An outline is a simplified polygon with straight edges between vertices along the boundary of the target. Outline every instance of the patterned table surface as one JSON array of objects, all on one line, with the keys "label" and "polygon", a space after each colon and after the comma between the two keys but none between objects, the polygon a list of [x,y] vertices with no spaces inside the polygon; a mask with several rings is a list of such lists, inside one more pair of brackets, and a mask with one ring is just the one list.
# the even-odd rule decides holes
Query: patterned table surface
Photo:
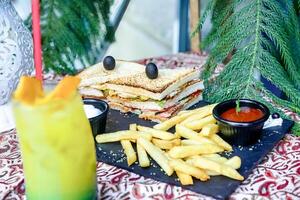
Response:
[{"label": "patterned table surface", "polygon": [[[236,200],[243,199],[300,199],[300,137],[287,134],[254,170],[252,174],[244,181],[230,197],[230,199]],[[210,198],[178,187],[155,181],[113,166],[98,162],[97,165],[97,172],[98,192],[100,199],[154,199],[158,200],[179,199],[212,199]],[[25,193],[22,163],[16,131],[14,129],[6,132],[0,133],[0,199],[25,199]],[[192,66],[202,65],[204,58],[196,54],[179,54],[171,56],[165,56],[153,59],[159,66],[175,67],[178,66]],[[293,113],[286,110],[287,113],[292,116],[294,120],[299,121],[300,117]],[[150,61],[149,59],[141,61],[142,63]]]}]

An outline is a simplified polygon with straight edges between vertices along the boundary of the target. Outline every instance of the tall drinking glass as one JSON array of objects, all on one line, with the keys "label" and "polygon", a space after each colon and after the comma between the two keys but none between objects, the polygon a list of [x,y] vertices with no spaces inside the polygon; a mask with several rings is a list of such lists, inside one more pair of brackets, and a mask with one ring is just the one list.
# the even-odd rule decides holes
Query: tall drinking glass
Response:
[{"label": "tall drinking glass", "polygon": [[24,167],[26,195],[29,200],[41,199],[46,200],[60,200],[96,199],[96,159],[94,141],[89,123],[84,112],[80,95],[71,95],[68,99],[58,99],[35,105],[28,105],[18,101],[14,101],[14,112]]}]

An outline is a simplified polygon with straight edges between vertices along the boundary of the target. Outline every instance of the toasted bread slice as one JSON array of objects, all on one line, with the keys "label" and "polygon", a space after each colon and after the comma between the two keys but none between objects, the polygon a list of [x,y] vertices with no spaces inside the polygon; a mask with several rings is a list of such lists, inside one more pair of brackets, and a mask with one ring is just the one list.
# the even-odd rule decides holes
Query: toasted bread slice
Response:
[{"label": "toasted bread slice", "polygon": [[155,93],[161,93],[169,87],[171,86],[176,87],[175,84],[178,82],[182,83],[177,86],[179,86],[193,79],[198,78],[197,76],[199,73],[193,68],[178,68],[176,69],[160,69],[158,75],[159,76],[155,79],[149,79],[144,71],[136,74],[122,77],[109,81],[110,84],[123,85],[130,86],[128,87],[140,88]]},{"label": "toasted bread slice", "polygon": [[139,73],[141,73],[145,71],[145,66],[137,63],[124,61],[116,61],[116,65],[114,69],[115,70],[106,70],[103,65],[103,63],[99,63],[88,68],[84,70],[80,73],[77,76],[81,78],[81,82],[79,86],[80,87],[90,86],[93,85],[98,84],[102,84],[118,78],[125,77],[138,74]]},{"label": "toasted bread slice", "polygon": [[141,96],[148,97],[155,100],[162,100],[173,91],[188,82],[195,79],[199,79],[199,72],[195,69],[183,69],[179,70],[171,69],[161,69],[159,73],[162,74],[156,79],[152,80],[146,77],[142,78],[142,76],[146,76],[144,73],[134,77],[125,77],[125,78],[112,81],[103,85],[98,85],[100,89],[106,89],[113,90],[119,92],[125,92],[131,94],[135,94]]},{"label": "toasted bread slice", "polygon": [[87,97],[87,96],[92,97],[103,98],[105,97],[102,91],[100,90],[89,87],[81,87],[83,88],[79,88],[79,92],[82,96]]}]

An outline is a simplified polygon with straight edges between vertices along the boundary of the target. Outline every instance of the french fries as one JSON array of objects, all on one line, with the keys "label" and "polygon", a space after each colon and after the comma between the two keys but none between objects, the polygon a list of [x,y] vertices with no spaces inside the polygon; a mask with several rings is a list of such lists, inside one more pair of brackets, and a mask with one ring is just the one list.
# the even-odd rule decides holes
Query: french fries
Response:
[{"label": "french fries", "polygon": [[219,163],[208,159],[200,156],[198,156],[191,159],[190,162],[193,166],[208,170],[214,171],[230,178],[237,180],[244,180],[243,176],[242,176],[233,168],[225,164],[226,165],[223,165]]},{"label": "french fries", "polygon": [[244,179],[244,177],[238,173],[236,169],[233,168],[226,165],[221,165],[221,172],[220,174],[233,179],[243,181]]},{"label": "french fries", "polygon": [[218,125],[214,124],[209,124],[205,125],[202,129],[200,133],[201,136],[205,136],[208,137],[206,136],[211,136],[217,133],[218,133],[219,129]]},{"label": "french fries", "polygon": [[96,136],[96,139],[97,143],[103,143],[114,142],[122,140],[135,140],[139,137],[139,133],[136,131],[127,130],[125,131],[120,131],[112,133],[100,134]]},{"label": "french fries", "polygon": [[192,185],[193,183],[193,181],[192,176],[189,175],[185,173],[178,171],[176,171],[176,175],[178,176],[179,180],[182,185]]},{"label": "french fries", "polygon": [[194,113],[192,114],[197,113],[198,113],[210,107],[214,108],[217,104],[211,104],[209,105],[195,109],[191,110],[184,110],[179,112],[178,114],[179,116],[187,113]]},{"label": "french fries", "polygon": [[134,131],[130,130],[123,130],[125,131],[120,131],[111,133],[101,134],[97,135],[96,138],[97,143],[103,143],[114,142],[124,140],[134,140],[134,141],[139,137],[143,137],[148,140],[151,140],[152,138],[152,137],[151,133]]},{"label": "french fries", "polygon": [[[149,156],[157,163],[168,176],[171,176],[175,171],[182,185],[190,185],[194,183],[192,176],[202,181],[207,181],[211,176],[222,175],[237,180],[244,180],[244,178],[237,170],[241,165],[241,159],[237,156],[230,158],[225,158],[217,153],[227,151],[232,151],[232,146],[222,139],[218,134],[219,128],[215,120],[212,115],[212,111],[215,105],[211,105],[200,108],[186,111],[181,111],[178,115],[173,117],[166,121],[156,125],[152,128],[130,123],[129,129],[112,133],[98,135],[95,140],[99,143],[116,142],[120,141],[127,158],[128,167],[137,161],[141,167],[150,167],[150,161]],[[166,132],[175,125],[175,133]],[[136,142],[136,152],[131,144]]]},{"label": "french fries", "polygon": [[174,147],[175,146],[179,146],[181,141],[179,140],[181,139],[165,140],[157,139],[153,138],[152,140],[153,144],[160,148],[161,149],[170,149]]},{"label": "french fries", "polygon": [[[241,165],[241,159],[237,156],[235,156],[229,159],[224,158],[227,160],[224,162],[222,162],[222,163],[231,167],[234,169],[239,169]],[[221,174],[215,171],[210,170],[206,170],[207,174],[211,176],[214,176],[221,175]],[[218,162],[218,160],[215,161]],[[225,157],[220,157],[223,158]]]},{"label": "french fries", "polygon": [[209,137],[209,138],[217,144],[222,147],[226,150],[228,151],[232,151],[232,146],[222,139],[219,135],[215,134],[214,134]]},{"label": "french fries", "polygon": [[140,137],[142,137],[150,141],[152,138],[152,134],[147,132],[142,131],[138,131]]},{"label": "french fries", "polygon": [[206,142],[202,142],[194,140],[188,139],[184,139],[182,140],[181,141],[181,145],[184,146],[195,145],[199,145],[206,144]]},{"label": "french fries", "polygon": [[182,125],[183,123],[183,125],[187,123],[188,122],[192,121],[199,120],[212,114],[212,111],[214,107],[210,106],[208,107],[206,107],[202,110],[198,112],[195,112],[191,115],[181,122]]},{"label": "french fries", "polygon": [[227,158],[223,157],[218,154],[207,154],[205,155],[200,155],[203,157],[208,159],[222,164],[223,163],[227,162],[228,160]]},{"label": "french fries", "polygon": [[201,154],[209,154],[213,153],[222,152],[223,150],[222,148],[216,145],[212,144],[201,144],[203,145],[195,146],[197,145],[185,146],[177,146],[172,148],[168,153],[169,154],[171,158],[183,158]]},{"label": "french fries", "polygon": [[130,124],[129,126],[129,130],[136,131],[137,129],[137,124]]},{"label": "french fries", "polygon": [[224,163],[224,164],[229,166],[235,169],[239,169],[241,166],[241,161],[240,157],[236,156],[233,157],[229,159],[225,162]]},{"label": "french fries", "polygon": [[221,165],[219,163],[209,159],[199,156],[193,156],[190,160],[189,158],[187,162],[193,165],[194,166],[198,167],[202,169],[214,171],[220,173],[221,173]]},{"label": "french fries", "polygon": [[147,154],[145,149],[139,144],[137,142],[137,150],[139,165],[142,167],[149,167],[150,165],[150,161]]},{"label": "french fries", "polygon": [[121,144],[124,150],[124,154],[125,153],[127,158],[127,162],[128,166],[129,166],[134,163],[137,159],[136,153],[135,152],[132,146],[130,141],[128,140],[121,140]]},{"label": "french fries", "polygon": [[[150,165],[150,161],[147,154],[145,150],[142,146],[137,143],[136,145],[137,149],[138,159],[139,165],[142,167],[149,167]],[[137,130],[137,125],[135,124],[130,124],[129,129],[134,131]]]},{"label": "french fries", "polygon": [[168,176],[170,176],[172,175],[174,171],[172,167],[169,165],[167,156],[165,156],[161,149],[160,149],[154,145],[149,141],[141,137],[139,139],[138,137],[137,143],[143,147],[151,157],[152,159],[156,161],[159,166],[165,171]]},{"label": "french fries", "polygon": [[158,130],[151,128],[143,126],[137,126],[137,129],[140,131],[146,132],[152,134],[152,138],[153,137],[165,140],[171,140],[176,138],[176,135],[173,134],[165,131]]},{"label": "french fries", "polygon": [[199,130],[204,127],[204,126],[208,124],[212,124],[216,123],[216,119],[211,115],[208,116],[202,119],[192,121],[188,122],[185,124],[184,125],[184,126],[193,130]]},{"label": "french fries", "polygon": [[[121,140],[121,144],[123,149],[124,149],[124,152],[127,158],[127,162],[128,166],[129,166],[134,163],[137,159],[136,154],[131,144],[130,140]],[[128,128],[132,131],[136,131],[136,124],[134,127],[134,124],[130,124],[130,128]],[[135,141],[134,139],[133,141]]]},{"label": "french fries", "polygon": [[206,173],[210,176],[215,176],[222,175],[220,173],[210,170],[206,170]]},{"label": "french fries", "polygon": [[[129,130],[133,131],[137,131],[137,127],[136,129],[137,125],[135,124],[130,124],[129,126]],[[130,142],[134,143],[137,141],[135,140],[130,140]],[[152,138],[152,135],[151,136]],[[150,137],[150,139],[151,139],[151,138]]]},{"label": "french fries", "polygon": [[181,137],[197,141],[203,143],[216,144],[213,141],[205,137],[199,136],[198,133],[188,128],[186,128],[186,127],[179,124],[177,125],[176,126],[176,133],[180,135]]},{"label": "french fries", "polygon": [[171,167],[172,167],[177,171],[190,175],[196,178],[202,180],[200,181],[205,181],[209,179],[209,177],[205,172],[204,170],[200,169],[190,165],[183,161],[179,159],[171,159],[169,163]]},{"label": "french fries", "polygon": [[165,131],[169,129],[177,124],[178,124],[190,116],[194,114],[189,112],[181,115],[179,115],[175,116],[159,124],[158,124],[153,127],[154,129],[161,130]]}]

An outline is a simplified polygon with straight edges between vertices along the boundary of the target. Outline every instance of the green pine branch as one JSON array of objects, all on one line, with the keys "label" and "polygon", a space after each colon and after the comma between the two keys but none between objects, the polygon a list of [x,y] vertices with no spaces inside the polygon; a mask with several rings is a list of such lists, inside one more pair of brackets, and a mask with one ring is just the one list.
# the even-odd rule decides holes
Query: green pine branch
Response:
[{"label": "green pine branch", "polygon": [[[113,39],[113,34],[109,19],[109,12],[112,1],[110,0],[91,0],[87,1],[83,0],[43,0],[41,3],[41,24],[44,71],[53,71],[58,74],[75,74],[77,71],[75,65],[84,66],[95,63],[101,49],[101,44],[104,42],[111,42]],[[31,15],[26,21],[30,28],[31,26]]]},{"label": "green pine branch", "polygon": [[[209,34],[202,42],[202,46],[210,50],[210,55],[201,76],[204,80],[205,86],[204,97],[207,101],[214,102],[218,102],[233,98],[246,98],[255,99],[266,104],[273,112],[278,112],[287,118],[283,112],[275,106],[270,103],[270,99],[275,104],[293,111],[300,114],[300,41],[299,1],[295,1],[243,0],[215,0],[210,3],[199,21],[199,28],[201,28],[205,20],[210,14],[213,27]],[[286,100],[279,98],[266,89],[260,79],[260,75],[267,79],[281,90],[287,96]],[[210,78],[213,74],[217,65],[221,63],[231,52],[235,52],[229,62],[219,76],[213,79]],[[294,128],[294,130],[299,130],[299,128]],[[300,127],[298,123],[296,127]]]}]

